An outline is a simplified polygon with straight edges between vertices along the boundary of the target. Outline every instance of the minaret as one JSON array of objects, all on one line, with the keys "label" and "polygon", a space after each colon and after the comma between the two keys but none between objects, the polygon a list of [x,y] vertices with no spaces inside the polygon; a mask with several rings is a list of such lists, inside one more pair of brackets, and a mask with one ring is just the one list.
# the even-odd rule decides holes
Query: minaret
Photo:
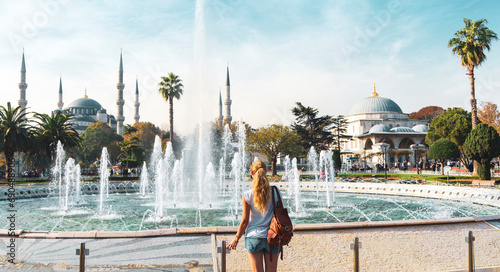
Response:
[{"label": "minaret", "polygon": [[221,90],[219,90],[219,116],[218,118],[220,123],[222,124],[223,122],[223,114],[222,103]]},{"label": "minaret", "polygon": [[59,95],[59,100],[57,104],[58,110],[62,111],[64,103],[63,102],[62,82],[62,77],[60,77]]},{"label": "minaret", "polygon": [[231,122],[232,118],[231,113],[231,104],[232,102],[230,98],[230,88],[229,69],[227,65],[226,89],[226,98],[224,102],[225,108],[225,112],[224,121],[229,122]]},{"label": "minaret", "polygon": [[118,93],[117,106],[117,119],[116,117],[117,123],[117,134],[118,134],[122,135],[123,131],[123,120],[124,122],[125,118],[123,115],[123,106],[125,102],[124,103],[123,94],[123,90],[125,86],[123,83],[123,70],[122,55],[122,51],[120,54],[119,79],[119,81],[117,84]]},{"label": "minaret", "polygon": [[27,105],[26,94],[26,90],[28,86],[26,82],[26,71],[24,53],[24,48],[23,51],[22,59],[21,76],[21,81],[18,86],[19,86],[20,92],[20,98],[18,102],[19,106],[21,106],[22,109],[25,109]]},{"label": "minaret", "polygon": [[139,105],[140,107],[139,98],[138,81],[137,77],[136,80],[136,89],[135,96],[136,94],[135,101],[135,113],[134,120],[135,118],[135,123],[138,123],[140,118],[139,111]]}]

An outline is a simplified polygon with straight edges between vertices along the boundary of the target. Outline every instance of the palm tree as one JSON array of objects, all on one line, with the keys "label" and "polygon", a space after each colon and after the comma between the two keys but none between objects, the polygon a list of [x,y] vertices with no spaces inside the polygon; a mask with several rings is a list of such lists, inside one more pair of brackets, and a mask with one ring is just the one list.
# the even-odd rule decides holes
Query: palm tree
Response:
[{"label": "palm tree", "polygon": [[161,77],[162,81],[159,83],[160,89],[159,87],[159,92],[168,103],[169,101],[169,110],[170,132],[170,140],[173,144],[174,131],[173,133],[173,99],[179,99],[183,92],[183,87],[182,80],[176,75],[172,73],[168,73],[168,77]]},{"label": "palm tree", "polygon": [[64,114],[60,112],[55,113],[53,111],[50,116],[46,114],[35,114],[35,118],[39,119],[35,122],[39,125],[35,129],[35,135],[40,151],[45,153],[50,163],[52,160],[51,156],[53,150],[54,151],[58,141],[59,141],[67,148],[77,147],[80,143],[81,139],[71,123],[75,115],[70,114]]},{"label": "palm tree", "polygon": [[473,130],[478,123],[477,110],[477,104],[475,96],[474,69],[475,67],[480,65],[485,59],[486,61],[485,49],[490,50],[490,44],[493,39],[497,40],[497,34],[485,26],[488,20],[484,19],[476,21],[464,18],[465,28],[457,31],[454,35],[454,38],[450,39],[447,47],[452,48],[453,54],[457,54],[461,59],[461,65],[467,69],[467,75],[469,76],[471,88],[471,98],[472,126]]},{"label": "palm tree", "polygon": [[34,145],[33,133],[32,128],[28,123],[27,112],[19,106],[13,109],[9,101],[7,104],[7,108],[0,106],[0,150],[3,152],[7,162],[6,166],[7,174],[9,171],[9,162],[13,160],[15,152],[25,152],[31,149]]}]

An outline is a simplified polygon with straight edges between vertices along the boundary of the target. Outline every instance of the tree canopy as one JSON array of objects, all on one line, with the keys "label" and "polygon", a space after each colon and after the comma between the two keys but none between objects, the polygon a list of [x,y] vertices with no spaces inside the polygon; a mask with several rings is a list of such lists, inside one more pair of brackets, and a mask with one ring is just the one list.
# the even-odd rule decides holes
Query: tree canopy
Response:
[{"label": "tree canopy", "polygon": [[500,137],[497,131],[493,128],[484,123],[480,123],[476,128],[471,131],[466,140],[463,146],[463,150],[467,156],[477,161],[478,163],[478,174],[481,179],[491,179],[490,168],[490,161],[494,158],[500,155]]},{"label": "tree canopy", "polygon": [[299,138],[299,144],[302,148],[304,152],[307,152],[312,145],[318,151],[327,150],[334,140],[331,130],[333,122],[332,116],[327,115],[319,116],[319,110],[314,108],[303,106],[300,102],[296,102],[296,107],[292,108],[292,112],[295,117],[295,121],[292,125],[292,129],[295,131]]},{"label": "tree canopy", "polygon": [[343,115],[340,115],[336,117],[332,117],[332,124],[331,128],[333,136],[333,143],[338,151],[341,152],[341,147],[342,143],[352,140],[352,136],[350,135],[346,135],[347,129],[347,121]]},{"label": "tree canopy", "polygon": [[431,122],[433,118],[442,114],[444,109],[438,106],[426,106],[428,107],[421,108],[419,111],[410,113],[409,115],[409,119],[418,120],[426,120],[430,122]]},{"label": "tree canopy", "polygon": [[500,131],[500,110],[499,112],[498,107],[495,103],[491,102],[486,102],[482,101],[480,105],[482,106],[478,110],[478,117],[480,121],[491,126],[497,130],[497,132]]},{"label": "tree canopy", "polygon": [[152,152],[156,134],[162,139],[166,132],[162,130],[150,122],[138,122],[129,128],[126,125],[127,133],[124,132],[123,137],[125,141],[131,141],[134,137],[138,139],[138,144],[146,153],[146,157]]},{"label": "tree canopy", "polygon": [[[0,149],[5,156],[6,161],[8,162],[13,159],[15,152],[25,152],[33,148],[35,143],[33,135],[33,130],[27,119],[27,112],[20,106],[13,108],[10,102],[8,102],[6,107],[0,106]],[[9,170],[7,162],[7,170]]]},{"label": "tree canopy", "polygon": [[[460,157],[460,152],[457,145],[452,141],[448,139],[444,138],[442,138],[433,143],[428,152],[428,158],[438,160],[442,165],[446,160],[450,160],[457,159]],[[443,173],[445,169],[441,168],[441,172]]]},{"label": "tree canopy", "polygon": [[425,141],[427,145],[431,146],[438,140],[442,138],[448,139],[454,142],[458,147],[461,153],[460,160],[464,165],[468,165],[469,163],[467,156],[462,152],[462,147],[467,137],[471,130],[471,113],[461,108],[449,108],[444,110],[442,115],[438,116],[433,119],[427,132]]},{"label": "tree canopy", "polygon": [[99,158],[101,154],[103,147],[107,147],[111,160],[114,161],[116,160],[121,151],[120,147],[118,146],[118,142],[123,140],[122,136],[117,134],[116,132],[105,123],[100,121],[92,124],[80,135],[81,139],[81,144],[79,148],[79,152],[83,159],[88,162],[92,162]]},{"label": "tree canopy", "polygon": [[38,126],[35,129],[35,136],[37,140],[37,147],[34,151],[35,153],[44,152],[50,163],[52,160],[52,153],[55,149],[58,142],[60,141],[64,148],[76,148],[80,143],[80,137],[74,128],[71,122],[73,120],[74,116],[70,114],[64,114],[60,112],[54,113],[53,111],[50,116],[46,114],[35,114],[36,122]]},{"label": "tree canopy", "polygon": [[297,143],[298,141],[298,137],[295,131],[293,131],[290,127],[279,124],[272,124],[258,129],[254,132],[251,133],[247,139],[247,144],[249,151],[259,153],[265,155],[272,165],[272,176],[276,175],[276,164],[278,155],[283,154],[291,155],[293,156],[298,154],[299,150]]}]

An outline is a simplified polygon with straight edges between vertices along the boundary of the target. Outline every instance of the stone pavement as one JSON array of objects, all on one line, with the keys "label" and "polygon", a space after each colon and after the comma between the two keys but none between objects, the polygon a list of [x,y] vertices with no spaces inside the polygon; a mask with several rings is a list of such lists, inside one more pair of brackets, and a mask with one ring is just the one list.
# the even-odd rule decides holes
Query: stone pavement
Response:
[{"label": "stone pavement", "polygon": [[[467,267],[467,245],[465,238],[470,230],[475,237],[474,247],[476,268],[491,268],[476,271],[497,271],[500,266],[500,222],[482,221],[471,218],[462,219],[424,220],[373,222],[301,225],[297,225],[291,244],[284,248],[284,260],[279,262],[278,271],[353,271],[353,252],[349,247],[357,236],[362,244],[360,251],[360,271],[465,271]],[[84,241],[91,254],[86,259],[86,271],[184,271],[188,269],[186,263],[192,260],[199,261],[198,271],[217,271],[221,255],[216,253],[216,247],[221,245],[222,240],[230,241],[238,227],[177,229],[170,235],[165,234],[155,237],[98,239],[92,238],[66,239],[57,238],[57,232],[47,238],[28,238],[29,234],[17,239],[17,267],[10,267],[5,258],[8,236],[0,237],[0,271],[8,271],[12,268],[22,271],[44,270],[53,271],[78,271],[78,257],[74,252]],[[227,271],[250,271],[247,254],[243,248],[244,240],[241,240],[238,248],[227,255]],[[32,232],[33,236],[44,236]]]},{"label": "stone pavement", "polygon": [[[357,236],[362,244],[360,251],[360,271],[388,272],[393,271],[465,271],[467,267],[467,245],[465,238],[470,229],[476,238],[474,245],[476,263],[476,268],[500,267],[500,230],[488,223],[482,222],[466,223],[435,225],[380,227],[306,231],[296,231],[290,245],[284,247],[284,261],[279,260],[278,271],[353,271],[353,252],[349,247]],[[231,251],[227,258],[228,271],[250,271],[248,263],[247,253],[244,249],[244,240],[240,240],[237,249]],[[217,235],[217,244],[224,240],[231,241],[235,234]],[[498,270],[484,270],[485,271],[500,271]]]},{"label": "stone pavement", "polygon": [[205,271],[212,271],[212,254],[211,235],[182,236],[174,236],[139,238],[90,239],[16,239],[17,243],[16,247],[17,253],[16,260],[20,261],[14,268],[6,260],[7,238],[0,238],[0,269],[15,268],[26,271],[37,270],[62,271],[78,271],[79,258],[76,254],[76,249],[80,247],[80,243],[85,243],[90,254],[86,258],[86,271],[118,271],[122,270],[145,271],[183,271],[187,269],[185,263],[194,260],[198,261]]}]

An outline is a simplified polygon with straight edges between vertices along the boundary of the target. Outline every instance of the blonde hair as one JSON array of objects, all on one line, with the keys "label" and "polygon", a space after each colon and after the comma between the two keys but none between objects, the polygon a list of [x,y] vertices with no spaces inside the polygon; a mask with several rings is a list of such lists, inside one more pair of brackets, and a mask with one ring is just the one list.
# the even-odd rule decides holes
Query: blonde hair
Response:
[{"label": "blonde hair", "polygon": [[269,181],[267,177],[267,167],[263,162],[259,160],[254,162],[250,167],[250,171],[253,172],[252,190],[254,197],[254,203],[257,209],[262,215],[265,211],[270,201],[270,188]]}]

